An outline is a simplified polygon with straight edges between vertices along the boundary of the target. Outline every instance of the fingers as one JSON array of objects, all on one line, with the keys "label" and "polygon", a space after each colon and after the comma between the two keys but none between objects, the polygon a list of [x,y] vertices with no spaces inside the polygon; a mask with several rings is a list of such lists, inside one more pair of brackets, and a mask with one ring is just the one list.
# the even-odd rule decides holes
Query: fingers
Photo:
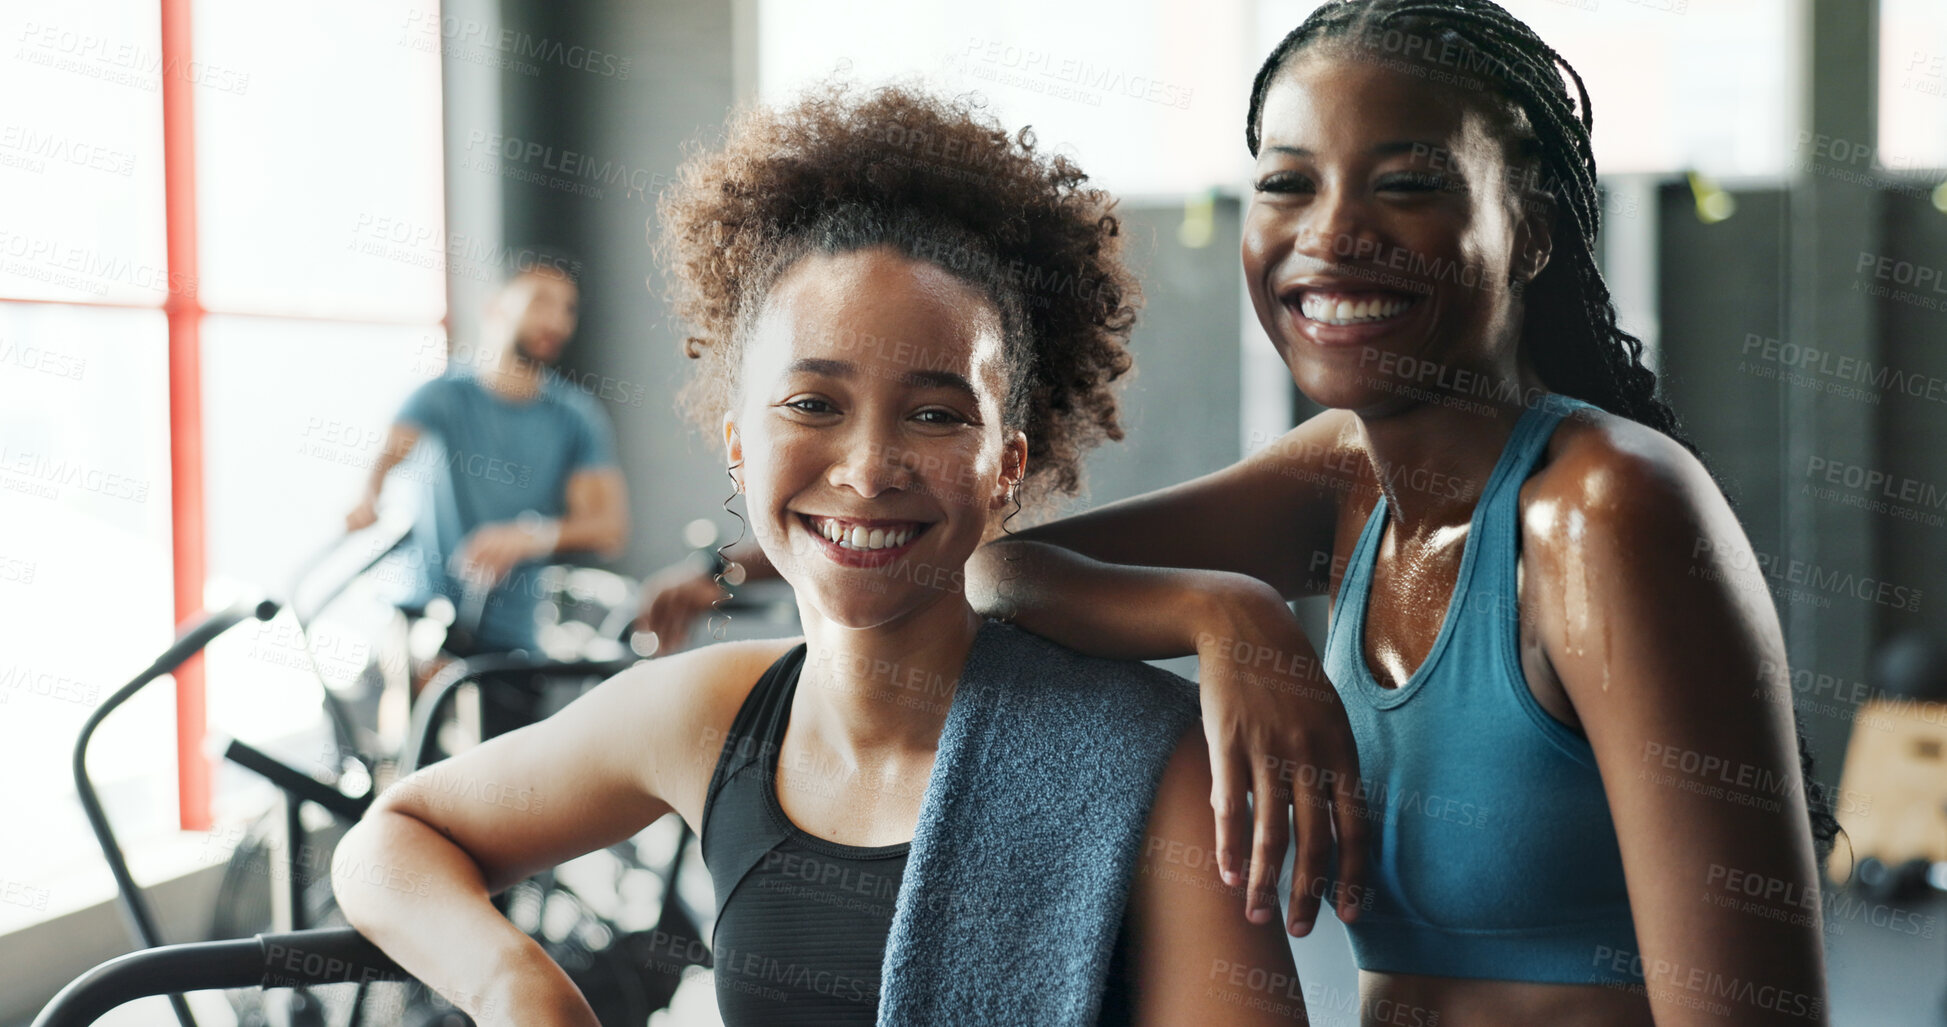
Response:
[{"label": "fingers", "polygon": [[1254,814],[1255,826],[1247,892],[1247,918],[1253,923],[1269,923],[1278,911],[1277,881],[1289,835],[1286,827],[1289,796],[1270,768],[1275,764],[1260,758],[1254,761]]},{"label": "fingers", "polygon": [[1332,846],[1330,808],[1330,797],[1323,787],[1313,786],[1304,789],[1292,807],[1292,817],[1297,840],[1293,871],[1290,913],[1286,928],[1291,935],[1302,937],[1309,933],[1316,920],[1329,866]]},{"label": "fingers", "polygon": [[1349,764],[1336,776],[1334,812],[1339,854],[1338,877],[1340,888],[1337,896],[1338,914],[1341,920],[1348,923],[1354,919],[1365,895],[1365,877],[1366,857],[1369,841],[1369,823],[1358,785],[1357,763],[1356,758],[1345,761]]},{"label": "fingers", "polygon": [[1246,797],[1249,787],[1249,777],[1243,754],[1235,752],[1215,734],[1210,719],[1204,721],[1211,763],[1212,791],[1211,802],[1215,819],[1216,851],[1220,875],[1226,885],[1234,887],[1243,882],[1239,864],[1243,852],[1252,831]]}]

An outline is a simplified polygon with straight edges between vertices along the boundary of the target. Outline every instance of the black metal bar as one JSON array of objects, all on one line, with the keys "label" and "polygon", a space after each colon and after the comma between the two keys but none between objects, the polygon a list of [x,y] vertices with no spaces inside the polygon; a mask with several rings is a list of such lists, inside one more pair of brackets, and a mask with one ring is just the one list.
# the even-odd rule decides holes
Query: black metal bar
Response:
[{"label": "black metal bar", "polygon": [[[87,718],[78,734],[73,753],[72,768],[78,798],[117,884],[118,905],[136,943],[148,948],[162,944],[162,939],[153,914],[132,875],[87,771],[87,750],[94,733],[107,716],[155,679],[171,672],[221,634],[248,618],[267,620],[275,616],[280,607],[269,600],[255,603],[241,602],[203,617],[179,635],[177,640],[144,671],[104,700]],[[198,1027],[181,994],[170,994],[171,1004],[182,1027]]]},{"label": "black metal bar", "polygon": [[343,927],[259,935],[250,939],[167,945],[134,952],[102,963],[63,988],[33,1022],[33,1027],[88,1027],[108,1011],[135,999],[176,992],[229,988],[275,988],[316,986],[325,984],[409,979],[405,971],[353,928]]},{"label": "black metal bar", "polygon": [[370,795],[354,798],[240,741],[232,739],[224,751],[224,757],[265,778],[294,798],[314,803],[328,810],[348,823],[357,823],[373,800]]},{"label": "black metal bar", "polygon": [[305,893],[308,876],[302,873],[305,841],[305,833],[302,822],[302,798],[288,792],[283,796],[284,832],[283,844],[288,871],[285,882],[290,908],[288,930],[301,930],[309,926],[305,914]]},{"label": "black metal bar", "polygon": [[446,666],[425,685],[413,709],[411,727],[402,755],[401,776],[424,764],[432,739],[432,733],[447,702],[461,684],[474,683],[485,686],[501,679],[519,676],[609,676],[627,669],[639,661],[634,657],[602,661],[542,662],[525,655],[491,655],[456,661]]},{"label": "black metal bar", "polygon": [[262,952],[254,938],[230,941],[154,947],[130,953],[102,963],[64,987],[34,1021],[32,1027],[85,1027],[112,1009],[138,998],[170,993],[179,998],[182,991],[253,986],[261,975]]},{"label": "black metal bar", "polygon": [[354,928],[338,927],[256,935],[255,939],[261,950],[260,976],[254,985],[265,988],[309,987],[333,984],[409,979],[409,975],[394,961]]}]

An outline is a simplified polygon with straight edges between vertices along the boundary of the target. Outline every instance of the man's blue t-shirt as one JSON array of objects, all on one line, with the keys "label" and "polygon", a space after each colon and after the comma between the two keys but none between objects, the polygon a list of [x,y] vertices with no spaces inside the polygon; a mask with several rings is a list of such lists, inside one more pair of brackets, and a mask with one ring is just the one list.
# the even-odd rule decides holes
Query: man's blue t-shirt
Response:
[{"label": "man's blue t-shirt", "polygon": [[535,610],[541,598],[536,572],[544,560],[520,563],[488,595],[469,604],[448,563],[469,533],[485,524],[514,521],[527,511],[551,519],[566,514],[566,486],[576,472],[616,466],[612,429],[596,400],[549,372],[537,396],[521,403],[502,397],[463,369],[423,384],[410,395],[396,419],[420,429],[421,439],[411,459],[398,469],[425,483],[412,541],[418,573],[413,600],[422,603],[438,593],[453,601],[463,628],[473,608],[481,611],[475,638],[481,650],[536,649]]}]

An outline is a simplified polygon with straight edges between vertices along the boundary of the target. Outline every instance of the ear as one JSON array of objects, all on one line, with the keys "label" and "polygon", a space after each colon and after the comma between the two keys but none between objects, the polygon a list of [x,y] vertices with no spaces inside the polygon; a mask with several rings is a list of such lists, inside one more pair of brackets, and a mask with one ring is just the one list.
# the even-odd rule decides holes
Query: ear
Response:
[{"label": "ear", "polygon": [[739,473],[743,460],[743,454],[740,436],[733,411],[727,410],[723,417],[722,428],[726,450],[726,456],[731,476],[740,492],[743,488],[743,480]]},{"label": "ear", "polygon": [[1514,280],[1524,284],[1532,282],[1545,269],[1552,255],[1553,229],[1555,214],[1554,203],[1542,200],[1530,200],[1522,205],[1522,216],[1516,226],[1513,264],[1511,271]]},{"label": "ear", "polygon": [[1011,505],[1009,498],[1025,479],[1028,445],[1025,433],[1017,429],[1008,432],[1003,445],[1000,477],[992,508],[998,510]]}]

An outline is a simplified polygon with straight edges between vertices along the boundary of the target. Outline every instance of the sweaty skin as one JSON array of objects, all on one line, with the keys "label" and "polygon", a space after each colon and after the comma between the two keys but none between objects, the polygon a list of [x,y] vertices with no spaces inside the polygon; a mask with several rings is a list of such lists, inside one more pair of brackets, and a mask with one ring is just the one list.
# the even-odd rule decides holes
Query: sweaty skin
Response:
[{"label": "sweaty skin", "polygon": [[[1253,576],[1287,598],[1336,593],[1359,534],[1383,491],[1391,514],[1374,569],[1363,656],[1381,685],[1397,687],[1424,661],[1441,629],[1478,495],[1524,406],[1424,391],[1410,369],[1430,364],[1510,386],[1529,401],[1546,391],[1525,354],[1519,302],[1505,283],[1529,280],[1549,263],[1554,228],[1546,210],[1518,203],[1508,189],[1510,160],[1494,115],[1420,76],[1326,50],[1301,54],[1283,69],[1265,96],[1257,189],[1244,225],[1243,268],[1256,313],[1301,390],[1328,409],[1235,465],[1180,485],[1037,527],[992,547],[986,566],[1036,582],[1040,592],[998,590],[1024,619],[1056,623],[1085,597],[1101,620],[1149,616],[1115,599],[1120,575],[1155,568],[1199,568]],[[1741,527],[1702,465],[1671,438],[1622,417],[1599,413],[1564,419],[1519,495],[1518,632],[1528,690],[1551,716],[1587,736],[1602,776],[1626,875],[1647,986],[1626,988],[1361,972],[1363,1023],[1544,1024],[1603,1026],[1824,1023],[1824,969],[1817,913],[1779,921],[1711,900],[1727,866],[1814,893],[1819,888],[1796,752],[1780,623]],[[1375,325],[1336,329],[1300,314],[1307,291],[1372,289],[1377,282],[1417,299],[1401,313]],[[1697,754],[1784,784],[1757,803],[1732,802],[1689,787],[1655,758],[1670,751]],[[1400,469],[1437,468],[1463,487],[1433,488]],[[1034,573],[1054,546],[1069,551],[1060,580]],[[1201,674],[1206,692],[1236,688],[1209,666]],[[1474,274],[1400,274],[1396,267],[1476,269]],[[1386,1019],[1380,1008],[1422,1019]]]}]

